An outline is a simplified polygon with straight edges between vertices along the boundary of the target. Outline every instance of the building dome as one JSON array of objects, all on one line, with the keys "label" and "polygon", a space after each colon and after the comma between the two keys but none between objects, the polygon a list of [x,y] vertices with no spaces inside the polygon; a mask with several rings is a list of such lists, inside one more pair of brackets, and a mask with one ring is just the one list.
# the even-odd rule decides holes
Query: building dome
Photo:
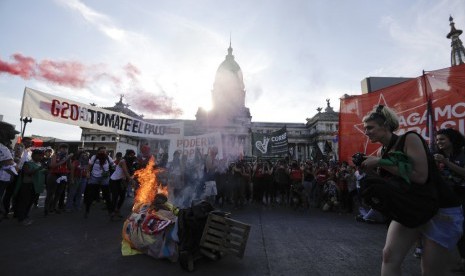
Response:
[{"label": "building dome", "polygon": [[214,89],[223,89],[226,87],[233,90],[244,90],[245,86],[243,80],[243,75],[240,67],[236,61],[235,62],[234,57],[232,54],[233,49],[232,49],[230,44],[230,46],[228,49],[228,55],[226,55],[225,59],[219,66],[217,70],[214,85]]}]

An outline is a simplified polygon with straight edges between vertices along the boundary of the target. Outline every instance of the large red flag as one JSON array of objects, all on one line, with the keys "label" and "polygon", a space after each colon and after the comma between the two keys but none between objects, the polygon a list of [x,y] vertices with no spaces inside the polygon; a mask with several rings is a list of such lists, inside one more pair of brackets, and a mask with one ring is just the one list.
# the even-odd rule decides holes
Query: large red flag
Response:
[{"label": "large red flag", "polygon": [[362,118],[378,104],[382,104],[395,110],[399,116],[400,126],[397,135],[412,130],[420,133],[425,139],[429,140],[428,118],[428,100],[434,111],[432,118],[436,120],[434,125],[438,128],[453,127],[465,134],[465,64],[429,72],[417,78],[367,94],[346,97],[341,99],[339,123],[339,160],[344,161],[350,161],[353,154],[357,152],[362,152],[372,156],[381,145],[370,143],[364,134]]}]

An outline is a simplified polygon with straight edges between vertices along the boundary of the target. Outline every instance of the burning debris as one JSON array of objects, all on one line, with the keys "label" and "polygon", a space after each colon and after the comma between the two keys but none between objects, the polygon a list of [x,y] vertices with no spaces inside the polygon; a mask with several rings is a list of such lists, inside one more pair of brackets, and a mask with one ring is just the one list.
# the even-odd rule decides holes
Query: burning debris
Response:
[{"label": "burning debris", "polygon": [[229,218],[229,213],[214,210],[213,206],[204,200],[197,204],[192,204],[190,208],[179,209],[168,201],[168,190],[169,182],[164,186],[158,177],[164,171],[155,167],[155,161],[152,157],[145,168],[135,172],[139,185],[136,194],[132,212],[123,224],[122,237],[122,254],[126,256],[143,253],[156,258],[165,258],[174,262],[178,261],[183,269],[193,272],[195,259],[206,257],[215,260],[226,254],[236,255],[242,259],[251,226]]},{"label": "burning debris", "polygon": [[137,209],[138,206],[145,204],[150,204],[154,201],[157,194],[168,196],[168,188],[162,186],[160,181],[158,181],[157,177],[162,170],[155,167],[155,160],[153,156],[152,156],[149,161],[145,168],[138,170],[134,174],[140,184],[136,192],[133,210]]}]

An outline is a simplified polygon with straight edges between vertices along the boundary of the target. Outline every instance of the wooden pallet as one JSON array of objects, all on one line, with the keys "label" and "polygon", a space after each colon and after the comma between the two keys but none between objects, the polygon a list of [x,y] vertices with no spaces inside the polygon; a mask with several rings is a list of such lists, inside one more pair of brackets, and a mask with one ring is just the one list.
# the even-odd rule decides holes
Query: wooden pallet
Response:
[{"label": "wooden pallet", "polygon": [[231,254],[241,258],[243,257],[251,226],[229,218],[213,214],[209,214],[200,243],[200,246],[211,251],[218,252],[222,254]]}]

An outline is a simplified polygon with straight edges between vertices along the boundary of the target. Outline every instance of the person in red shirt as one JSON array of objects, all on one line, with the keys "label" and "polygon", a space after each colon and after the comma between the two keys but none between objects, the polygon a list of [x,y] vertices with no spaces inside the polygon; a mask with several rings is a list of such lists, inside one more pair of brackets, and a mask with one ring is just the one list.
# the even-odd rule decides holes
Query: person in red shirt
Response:
[{"label": "person in red shirt", "polygon": [[49,176],[48,174],[46,189],[47,193],[45,201],[44,210],[45,217],[50,212],[54,212],[59,213],[60,211],[56,209],[58,201],[61,195],[65,190],[67,183],[68,185],[70,171],[71,167],[71,162],[70,160],[74,153],[68,153],[69,145],[64,143],[60,144],[58,150],[56,154],[52,156],[51,162],[49,167],[50,171]]},{"label": "person in red shirt", "polygon": [[80,151],[77,156],[71,163],[71,169],[68,195],[66,203],[66,212],[79,211],[81,204],[82,196],[85,190],[87,182],[87,171],[89,163],[89,152]]}]

